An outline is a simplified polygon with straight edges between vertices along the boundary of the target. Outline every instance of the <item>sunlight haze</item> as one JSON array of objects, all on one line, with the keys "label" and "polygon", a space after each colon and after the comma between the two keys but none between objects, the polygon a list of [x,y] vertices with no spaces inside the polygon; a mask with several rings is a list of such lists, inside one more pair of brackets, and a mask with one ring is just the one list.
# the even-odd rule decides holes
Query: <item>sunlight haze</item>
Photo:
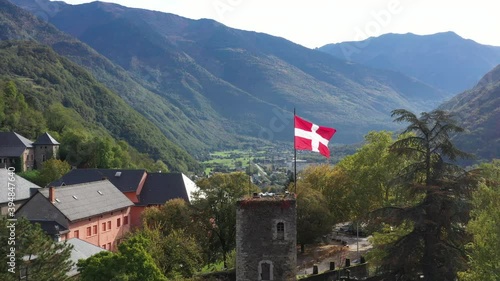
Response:
[{"label": "sunlight haze", "polygon": [[[144,1],[129,0],[105,1],[112,2],[129,7],[141,8],[166,12],[193,19],[210,18],[234,28],[260,32],[282,37],[310,48],[319,47],[329,43],[363,40],[371,36],[377,36],[387,33],[401,33],[430,34],[448,31],[453,31],[464,38],[473,40],[483,44],[500,46],[500,36],[497,29],[500,25],[500,18],[496,14],[498,4],[490,0],[466,1],[394,0],[346,1],[332,0],[300,1],[284,1],[242,0],[151,0]],[[76,4],[92,2],[87,0],[69,0],[65,3]]]}]

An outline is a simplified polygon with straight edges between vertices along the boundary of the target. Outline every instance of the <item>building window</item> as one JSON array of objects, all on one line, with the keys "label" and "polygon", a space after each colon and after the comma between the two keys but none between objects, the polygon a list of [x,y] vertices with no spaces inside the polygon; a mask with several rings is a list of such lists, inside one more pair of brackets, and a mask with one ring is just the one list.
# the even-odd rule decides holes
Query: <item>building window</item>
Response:
[{"label": "building window", "polygon": [[97,225],[94,225],[93,228],[93,234],[96,235],[97,233]]},{"label": "building window", "polygon": [[260,261],[259,264],[258,272],[259,276],[258,275],[258,280],[274,280],[273,277],[273,265],[271,261],[266,260],[264,261]]},{"label": "building window", "polygon": [[121,225],[121,218],[117,218],[117,227],[120,227]]},{"label": "building window", "polygon": [[111,228],[111,221],[108,221],[107,224],[107,229],[110,230]]},{"label": "building window", "polygon": [[75,230],[73,235],[75,239],[76,238],[79,238],[79,230]]},{"label": "building window", "polygon": [[278,222],[280,223],[277,223],[276,227],[277,233],[277,237],[275,237],[279,240],[284,240],[284,224],[283,222]]},{"label": "building window", "polygon": [[111,243],[108,243],[107,246],[108,250],[111,250]]},{"label": "building window", "polygon": [[124,225],[127,225],[128,223],[128,216],[124,216]]},{"label": "building window", "polygon": [[87,237],[91,236],[92,234],[91,227],[87,227],[86,229],[87,233]]},{"label": "building window", "polygon": [[45,162],[46,160],[46,155],[44,154],[42,154],[42,162]]},{"label": "building window", "polygon": [[104,221],[102,224],[102,231],[106,231],[106,224]]},{"label": "building window", "polygon": [[102,247],[104,249],[106,249],[106,244],[103,244]]}]

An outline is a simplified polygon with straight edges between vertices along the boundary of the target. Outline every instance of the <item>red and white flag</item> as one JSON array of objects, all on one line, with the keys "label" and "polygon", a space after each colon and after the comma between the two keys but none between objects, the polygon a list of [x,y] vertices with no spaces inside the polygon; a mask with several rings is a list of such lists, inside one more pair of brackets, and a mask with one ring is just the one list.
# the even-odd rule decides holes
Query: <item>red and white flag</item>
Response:
[{"label": "red and white flag", "polygon": [[336,129],[327,127],[319,126],[303,119],[295,115],[294,117],[295,131],[295,149],[302,150],[309,150],[313,151],[318,152],[328,158],[330,157],[330,152],[328,147],[328,143],[335,133]]}]

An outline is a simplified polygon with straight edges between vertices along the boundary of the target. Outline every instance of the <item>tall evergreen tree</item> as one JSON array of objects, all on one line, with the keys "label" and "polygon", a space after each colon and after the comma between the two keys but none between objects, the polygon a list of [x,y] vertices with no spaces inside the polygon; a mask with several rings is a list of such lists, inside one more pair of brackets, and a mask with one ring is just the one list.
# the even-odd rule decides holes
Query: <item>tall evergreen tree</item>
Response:
[{"label": "tall evergreen tree", "polygon": [[454,163],[457,159],[470,156],[455,147],[451,140],[452,135],[463,131],[448,112],[439,110],[421,114],[420,118],[406,110],[401,109],[391,112],[396,122],[408,122],[409,124],[403,134],[412,133],[398,140],[391,146],[391,150],[398,155],[404,155],[413,160],[410,164],[402,168],[398,176],[400,183],[409,188],[414,197],[414,203],[403,206],[393,206],[381,209],[374,213],[383,221],[395,226],[409,225],[411,230],[388,245],[377,245],[386,251],[386,256],[381,267],[383,274],[397,280],[456,280],[457,272],[465,268],[466,260],[464,246],[470,238],[465,231],[465,226],[469,218],[471,189],[473,185],[472,176]]},{"label": "tall evergreen tree", "polygon": [[[72,246],[68,244],[56,242],[46,235],[39,225],[35,225],[22,218],[18,219],[16,222],[8,221],[6,217],[0,217],[0,222],[2,226],[0,229],[0,241],[3,245],[0,248],[1,263],[0,272],[0,280],[6,281],[23,280],[52,281],[65,281],[70,279],[66,274],[71,268],[72,264],[70,257]],[[11,251],[11,247],[16,250]]]}]

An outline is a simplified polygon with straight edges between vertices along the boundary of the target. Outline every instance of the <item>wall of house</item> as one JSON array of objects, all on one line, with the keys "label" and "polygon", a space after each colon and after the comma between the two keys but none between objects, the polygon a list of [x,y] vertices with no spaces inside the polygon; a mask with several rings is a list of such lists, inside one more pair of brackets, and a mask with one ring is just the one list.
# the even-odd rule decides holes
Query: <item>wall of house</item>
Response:
[{"label": "wall of house", "polygon": [[123,192],[123,193],[128,199],[134,203],[138,203],[139,201],[138,197],[137,196],[135,191],[130,191],[132,192]]},{"label": "wall of house", "polygon": [[70,231],[64,239],[77,238],[108,250],[115,251],[117,246],[126,233],[130,232],[131,226],[130,208],[127,208],[86,219],[75,222],[71,222],[69,227]]},{"label": "wall of house", "polygon": [[[5,216],[7,216],[9,212],[8,211],[9,207],[8,206],[8,202],[6,203],[1,203],[0,206],[0,215]],[[17,210],[28,200],[26,199],[22,200],[18,200],[14,202],[15,206],[14,209]]]},{"label": "wall of house", "polygon": [[131,225],[132,229],[139,227],[141,227],[142,223],[141,222],[141,216],[146,207],[144,206],[133,206],[132,205],[130,214],[131,220]]},{"label": "wall of house", "polygon": [[58,151],[59,149],[59,145],[35,145],[34,147],[35,159],[35,165],[37,169],[40,169],[44,161],[54,158],[57,158]]},{"label": "wall of house", "polygon": [[24,165],[23,167],[23,171],[30,170],[31,170],[34,168],[35,156],[34,149],[32,148],[27,148],[24,152],[22,156]]}]

